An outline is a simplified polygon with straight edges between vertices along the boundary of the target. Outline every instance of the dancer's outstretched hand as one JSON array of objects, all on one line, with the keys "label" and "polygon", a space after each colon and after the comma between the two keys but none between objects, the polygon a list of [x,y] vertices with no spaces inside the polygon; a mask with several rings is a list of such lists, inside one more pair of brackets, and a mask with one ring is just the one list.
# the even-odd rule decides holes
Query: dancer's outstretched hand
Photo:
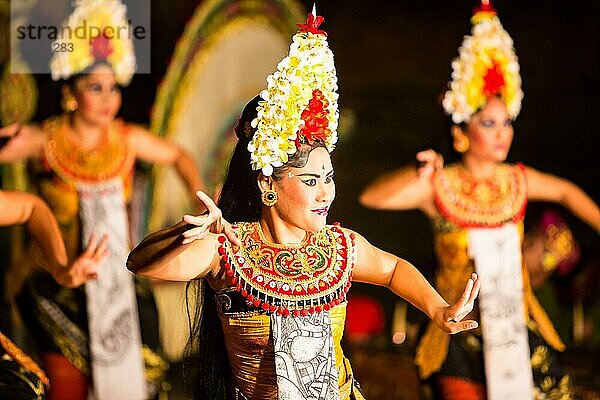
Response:
[{"label": "dancer's outstretched hand", "polygon": [[219,234],[224,233],[232,244],[241,245],[230,223],[223,218],[221,211],[210,197],[202,191],[197,191],[196,195],[200,201],[204,204],[207,211],[199,216],[185,215],[182,220],[190,224],[196,225],[196,227],[188,230],[183,233],[184,240],[181,243],[187,244],[197,240],[204,239],[211,233]]},{"label": "dancer's outstretched hand", "polygon": [[108,249],[108,243],[109,237],[105,233],[99,241],[97,236],[94,232],[91,236],[87,246],[81,255],[68,267],[60,267],[54,274],[54,279],[63,286],[70,288],[75,288],[80,286],[90,280],[98,278],[98,267],[106,258],[111,253]]},{"label": "dancer's outstretched hand", "polygon": [[467,330],[479,327],[477,321],[471,320],[462,321],[472,310],[474,306],[474,302],[479,293],[481,283],[480,278],[477,274],[473,273],[470,279],[468,280],[462,295],[458,301],[454,305],[443,308],[434,316],[434,321],[444,332],[452,334]]}]

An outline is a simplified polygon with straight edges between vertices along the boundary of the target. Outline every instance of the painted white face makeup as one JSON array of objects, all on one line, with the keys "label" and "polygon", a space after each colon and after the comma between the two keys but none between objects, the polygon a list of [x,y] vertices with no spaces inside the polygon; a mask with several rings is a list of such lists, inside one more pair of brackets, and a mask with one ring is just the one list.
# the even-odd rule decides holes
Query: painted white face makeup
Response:
[{"label": "painted white face makeup", "polygon": [[278,202],[274,207],[277,214],[285,223],[306,230],[317,231],[325,227],[327,214],[335,196],[334,172],[330,156],[325,148],[319,147],[310,152],[307,164],[301,168],[290,168],[283,180],[273,182],[278,195]]}]

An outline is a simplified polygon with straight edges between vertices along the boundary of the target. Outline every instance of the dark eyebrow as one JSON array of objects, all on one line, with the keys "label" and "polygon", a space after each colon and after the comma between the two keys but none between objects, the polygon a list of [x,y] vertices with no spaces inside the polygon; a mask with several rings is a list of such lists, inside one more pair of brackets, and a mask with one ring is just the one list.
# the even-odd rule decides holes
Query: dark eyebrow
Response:
[{"label": "dark eyebrow", "polygon": [[[295,175],[297,177],[311,177],[320,178],[321,176],[320,174],[310,173],[304,173]],[[331,171],[324,175],[327,176],[332,175],[334,172],[333,168]]]}]

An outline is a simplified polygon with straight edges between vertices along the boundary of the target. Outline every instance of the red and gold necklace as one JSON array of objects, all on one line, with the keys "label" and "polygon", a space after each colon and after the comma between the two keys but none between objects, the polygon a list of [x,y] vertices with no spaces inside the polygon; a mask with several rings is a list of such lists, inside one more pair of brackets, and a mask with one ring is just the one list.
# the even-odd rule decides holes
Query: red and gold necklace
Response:
[{"label": "red and gold necklace", "polygon": [[515,222],[523,218],[527,202],[525,169],[522,164],[513,165],[505,164],[498,165],[492,177],[484,179],[476,179],[462,166],[458,164],[452,164],[436,174],[433,180],[435,202],[442,215],[454,224],[461,227],[496,227],[508,222]]},{"label": "red and gold necklace", "polygon": [[52,169],[66,182],[79,182],[92,183],[109,180],[118,177],[124,177],[131,173],[135,159],[135,154],[130,147],[125,136],[122,131],[124,128],[120,122],[116,121],[108,128],[105,139],[99,148],[92,150],[84,150],[69,137],[71,127],[67,114],[50,120],[44,126],[44,130],[49,134],[49,139],[44,148],[44,157]]},{"label": "red and gold necklace", "polygon": [[275,312],[286,316],[291,314],[295,316],[328,310],[343,301],[351,284],[351,275],[354,264],[354,238],[352,234],[346,235],[338,225],[328,226],[317,232],[307,231],[303,241],[295,245],[281,245],[269,242],[265,239],[258,222],[240,223],[235,227],[242,246],[232,246],[223,235],[219,237],[221,262],[237,291],[255,306],[271,313]]}]

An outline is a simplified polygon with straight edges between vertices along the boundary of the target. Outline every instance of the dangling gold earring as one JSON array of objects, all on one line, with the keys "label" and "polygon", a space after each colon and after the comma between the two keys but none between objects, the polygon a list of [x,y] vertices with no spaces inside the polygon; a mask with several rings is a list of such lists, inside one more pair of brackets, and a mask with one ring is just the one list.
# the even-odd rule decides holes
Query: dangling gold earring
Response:
[{"label": "dangling gold earring", "polygon": [[462,134],[458,134],[454,138],[453,146],[456,151],[460,153],[465,153],[470,147],[470,143],[469,139],[466,135]]},{"label": "dangling gold earring", "polygon": [[261,200],[262,198],[262,203],[266,206],[270,207],[276,204],[278,199],[277,193],[273,190],[272,189],[268,189],[262,193]]},{"label": "dangling gold earring", "polygon": [[70,94],[65,94],[67,95],[63,95],[61,102],[61,106],[64,112],[71,113],[78,109],[78,103],[74,96]]}]

